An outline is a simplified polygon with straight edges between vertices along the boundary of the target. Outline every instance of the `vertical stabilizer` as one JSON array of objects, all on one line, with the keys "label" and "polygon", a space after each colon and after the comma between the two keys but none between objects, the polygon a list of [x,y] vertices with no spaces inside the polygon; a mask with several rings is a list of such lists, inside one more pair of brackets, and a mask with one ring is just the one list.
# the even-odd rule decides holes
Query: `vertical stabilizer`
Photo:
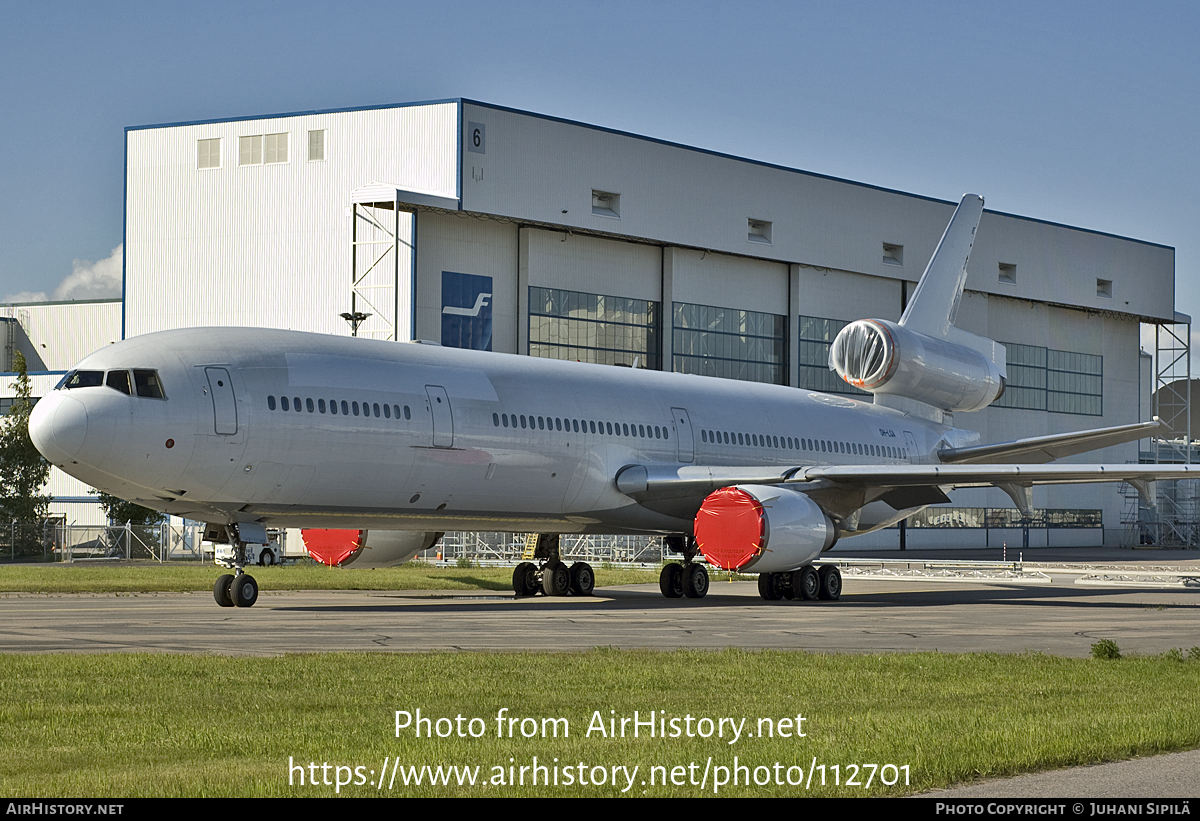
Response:
[{"label": "vertical stabilizer", "polygon": [[943,235],[898,324],[919,333],[942,339],[947,339],[959,306],[967,273],[966,269],[984,204],[983,197],[967,193],[962,199]]}]

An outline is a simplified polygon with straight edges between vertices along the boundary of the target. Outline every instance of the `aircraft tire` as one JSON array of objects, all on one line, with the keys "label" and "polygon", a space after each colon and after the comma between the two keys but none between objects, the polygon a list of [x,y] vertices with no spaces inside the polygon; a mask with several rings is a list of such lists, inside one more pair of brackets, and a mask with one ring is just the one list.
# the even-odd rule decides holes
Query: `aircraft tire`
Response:
[{"label": "aircraft tire", "polygon": [[801,570],[797,570],[788,572],[782,574],[785,578],[787,588],[785,597],[790,600],[799,600],[802,598],[801,581]]},{"label": "aircraft tire", "polygon": [[840,599],[842,588],[842,580],[840,571],[835,565],[829,565],[821,568],[819,575],[820,583],[820,591],[819,596],[822,600],[835,601]]},{"label": "aircraft tire", "polygon": [[536,565],[530,562],[522,562],[514,569],[513,578],[513,590],[517,597],[528,597],[536,595],[540,588],[537,578],[537,570]]},{"label": "aircraft tire", "polygon": [[705,597],[709,589],[709,579],[706,567],[702,564],[690,563],[684,567],[683,572],[684,593],[689,598],[701,599]]},{"label": "aircraft tire", "polygon": [[231,574],[226,574],[219,577],[216,581],[213,588],[214,598],[217,604],[222,607],[233,607],[234,603],[230,593],[230,589],[235,576]]},{"label": "aircraft tire", "polygon": [[573,594],[581,596],[591,596],[594,589],[595,583],[594,572],[589,564],[585,562],[576,562],[570,566],[570,589]]},{"label": "aircraft tire", "polygon": [[680,598],[684,595],[683,582],[683,566],[673,562],[665,565],[660,574],[660,590],[663,596],[669,598]]},{"label": "aircraft tire", "polygon": [[571,584],[571,575],[566,565],[560,562],[544,566],[542,573],[543,580],[542,585],[543,592],[548,596],[566,596],[570,592]]},{"label": "aircraft tire", "polygon": [[252,606],[256,603],[259,592],[256,580],[248,574],[243,574],[235,577],[230,588],[230,595],[233,602],[237,607],[247,608]]},{"label": "aircraft tire", "polygon": [[761,598],[768,601],[773,601],[779,598],[776,588],[774,577],[775,574],[767,573],[760,573],[758,577],[758,590]]},{"label": "aircraft tire", "polygon": [[812,565],[807,565],[797,572],[800,576],[800,580],[798,588],[801,594],[800,598],[809,601],[816,600],[820,597],[821,585],[820,575]]}]

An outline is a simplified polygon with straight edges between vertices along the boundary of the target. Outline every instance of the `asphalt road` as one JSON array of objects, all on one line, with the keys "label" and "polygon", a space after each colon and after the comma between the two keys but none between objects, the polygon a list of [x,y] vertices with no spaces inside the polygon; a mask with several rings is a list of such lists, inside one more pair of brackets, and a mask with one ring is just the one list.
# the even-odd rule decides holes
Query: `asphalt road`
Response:
[{"label": "asphalt road", "polygon": [[1084,657],[1100,638],[1115,641],[1124,653],[1149,654],[1200,645],[1200,589],[1115,589],[1078,586],[1067,578],[1036,586],[920,581],[877,581],[847,577],[841,602],[762,602],[754,583],[714,581],[705,600],[665,600],[651,584],[599,589],[593,597],[515,599],[512,594],[414,591],[261,592],[257,605],[250,609],[218,608],[209,593],[35,595],[0,593],[0,652],[171,652],[264,655],[321,651],[570,650],[602,646],[661,649],[734,647],[796,649],[832,652],[936,651],[1015,653],[1029,651]]}]

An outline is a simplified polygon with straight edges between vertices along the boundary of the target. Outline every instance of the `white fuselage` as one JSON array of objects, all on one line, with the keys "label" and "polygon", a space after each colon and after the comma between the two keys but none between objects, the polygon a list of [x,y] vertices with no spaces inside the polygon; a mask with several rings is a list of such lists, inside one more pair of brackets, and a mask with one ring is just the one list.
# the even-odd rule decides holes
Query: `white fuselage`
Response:
[{"label": "white fuselage", "polygon": [[[274,330],[205,328],[157,333],[121,342],[87,357],[75,372],[153,369],[161,379],[165,400],[127,394],[105,384],[56,390],[36,405],[30,427],[36,445],[54,464],[101,490],[178,515],[213,522],[255,521],[274,526],[534,532],[691,533],[695,509],[655,511],[619,491],[613,479],[624,466],[738,466],[879,465],[927,462],[945,436],[963,433],[862,402],[791,388],[730,380],[390,342]],[[865,509],[859,532],[901,515],[880,504]]]}]

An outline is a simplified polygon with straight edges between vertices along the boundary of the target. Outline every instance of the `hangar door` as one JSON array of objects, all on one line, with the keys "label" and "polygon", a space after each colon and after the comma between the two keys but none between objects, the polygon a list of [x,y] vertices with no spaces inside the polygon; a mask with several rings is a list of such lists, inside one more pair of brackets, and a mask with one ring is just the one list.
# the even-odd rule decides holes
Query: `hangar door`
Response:
[{"label": "hangar door", "polygon": [[662,306],[661,301],[662,249],[655,246],[528,228],[522,230],[522,265],[526,287],[523,297],[527,306],[527,352],[534,356],[656,369],[661,367]]}]

